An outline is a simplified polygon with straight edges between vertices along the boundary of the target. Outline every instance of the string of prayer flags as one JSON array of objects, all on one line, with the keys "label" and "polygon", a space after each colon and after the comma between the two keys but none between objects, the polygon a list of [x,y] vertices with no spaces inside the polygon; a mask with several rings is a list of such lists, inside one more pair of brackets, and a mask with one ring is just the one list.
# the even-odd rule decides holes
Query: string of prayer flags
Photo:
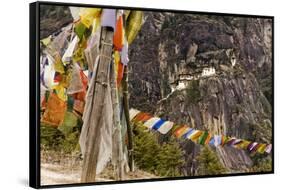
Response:
[{"label": "string of prayer flags", "polygon": [[172,122],[164,120],[158,117],[155,117],[150,114],[136,110],[137,109],[130,109],[130,118],[131,122],[139,124],[144,126],[152,130],[157,131],[162,134],[167,134],[170,130],[172,135],[173,135],[177,138],[189,139],[195,143],[202,145],[211,145],[216,147],[221,146],[228,146],[233,147],[239,149],[247,150],[251,153],[255,153],[257,152],[262,154],[266,152],[266,153],[270,154],[272,149],[272,145],[263,143],[253,142],[241,139],[239,139],[222,135],[212,135],[207,131],[203,131],[188,127],[187,125],[179,125]]}]

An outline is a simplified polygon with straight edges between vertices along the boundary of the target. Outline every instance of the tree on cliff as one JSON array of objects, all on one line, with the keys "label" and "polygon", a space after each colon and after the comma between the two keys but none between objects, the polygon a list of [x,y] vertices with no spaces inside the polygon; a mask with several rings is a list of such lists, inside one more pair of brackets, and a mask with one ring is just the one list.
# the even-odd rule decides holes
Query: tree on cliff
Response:
[{"label": "tree on cliff", "polygon": [[198,175],[213,175],[222,174],[227,172],[226,168],[221,164],[217,156],[216,155],[209,147],[206,146],[202,148],[201,151],[197,157],[198,165],[197,171]]}]

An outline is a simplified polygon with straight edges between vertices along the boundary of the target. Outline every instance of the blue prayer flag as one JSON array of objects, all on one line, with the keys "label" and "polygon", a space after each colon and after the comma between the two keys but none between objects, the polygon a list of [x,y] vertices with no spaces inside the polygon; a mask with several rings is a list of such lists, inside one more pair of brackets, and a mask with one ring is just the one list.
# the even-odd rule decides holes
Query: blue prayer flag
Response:
[{"label": "blue prayer flag", "polygon": [[152,129],[157,130],[159,129],[161,125],[163,125],[166,121],[161,119],[155,123],[152,127]]}]

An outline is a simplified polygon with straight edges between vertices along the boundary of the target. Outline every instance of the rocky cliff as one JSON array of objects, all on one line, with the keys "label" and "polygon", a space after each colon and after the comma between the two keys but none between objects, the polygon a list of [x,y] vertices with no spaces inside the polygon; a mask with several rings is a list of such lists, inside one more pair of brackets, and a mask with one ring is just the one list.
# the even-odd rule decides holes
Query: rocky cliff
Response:
[{"label": "rocky cliff", "polygon": [[[223,134],[240,138],[265,142],[271,142],[272,123],[271,94],[272,51],[271,47],[272,31],[272,20],[240,17],[196,15],[165,13],[151,13],[147,11],[144,24],[138,37],[130,47],[130,90],[131,94],[130,105],[136,108],[154,113],[177,123],[185,123],[192,127],[208,130],[215,134]],[[231,172],[248,172],[253,165],[252,157],[245,151],[225,147],[214,150],[219,157],[222,164]],[[200,146],[187,143],[183,145],[186,152],[186,167],[184,173],[189,174],[196,173],[194,159],[199,151]],[[207,71],[212,68],[212,73]]]}]

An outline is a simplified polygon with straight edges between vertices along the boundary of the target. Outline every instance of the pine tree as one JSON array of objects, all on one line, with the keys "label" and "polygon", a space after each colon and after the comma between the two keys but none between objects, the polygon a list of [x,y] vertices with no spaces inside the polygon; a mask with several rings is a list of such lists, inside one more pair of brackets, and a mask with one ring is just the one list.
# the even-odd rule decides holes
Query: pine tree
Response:
[{"label": "pine tree", "polygon": [[141,169],[143,169],[146,171],[155,173],[154,172],[156,171],[157,167],[158,164],[160,147],[156,140],[155,136],[151,133],[144,131],[146,130],[142,127],[138,126],[137,128],[136,126],[134,131],[136,135],[135,135],[133,139],[134,141],[134,156],[136,165]]},{"label": "pine tree", "polygon": [[267,172],[272,171],[272,159],[270,155],[266,155],[257,154],[253,155],[251,157],[253,161],[253,165],[250,169],[251,172]]},{"label": "pine tree", "polygon": [[198,165],[197,171],[198,175],[213,175],[222,174],[227,172],[226,168],[221,164],[217,156],[209,147],[206,146],[202,148],[200,153],[197,157]]},{"label": "pine tree", "polygon": [[137,167],[144,170],[155,174],[161,176],[167,177],[180,176],[181,174],[179,169],[184,163],[184,159],[183,152],[180,147],[178,143],[174,140],[170,139],[170,141],[161,145],[158,142],[157,137],[154,133],[148,132],[146,128],[139,126],[134,128],[135,137],[134,135],[134,160]]},{"label": "pine tree", "polygon": [[180,147],[178,143],[178,142],[172,140],[168,143],[165,143],[161,148],[159,154],[159,162],[157,170],[161,176],[167,176],[171,177],[180,176],[180,173],[179,168],[183,166],[184,162],[184,157],[183,152]]}]

